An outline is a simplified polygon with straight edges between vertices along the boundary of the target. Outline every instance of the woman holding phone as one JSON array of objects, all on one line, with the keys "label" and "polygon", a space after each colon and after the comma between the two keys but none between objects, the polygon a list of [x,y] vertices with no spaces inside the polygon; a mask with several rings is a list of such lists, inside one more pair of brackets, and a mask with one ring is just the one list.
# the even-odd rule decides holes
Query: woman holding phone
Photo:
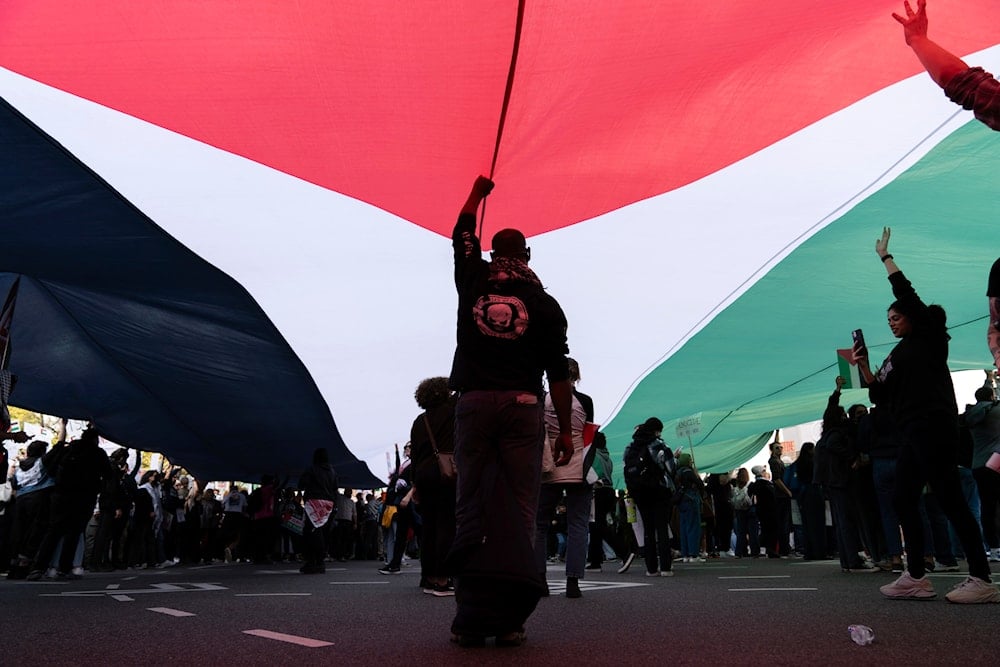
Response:
[{"label": "woman holding phone", "polygon": [[948,601],[956,603],[977,603],[1000,602],[1000,591],[991,583],[989,566],[978,525],[962,494],[957,466],[958,425],[956,400],[947,362],[949,343],[944,309],[936,305],[925,305],[887,250],[891,232],[887,226],[875,244],[876,253],[886,269],[896,300],[888,308],[888,325],[898,342],[874,374],[870,369],[867,349],[862,342],[854,345],[854,357],[868,384],[871,401],[889,413],[900,439],[893,504],[899,517],[906,543],[907,569],[895,582],[881,587],[882,594],[891,598],[929,599],[936,596],[933,586],[925,576],[923,526],[918,509],[923,486],[930,484],[945,514],[954,526],[967,558],[970,576],[946,595]]}]

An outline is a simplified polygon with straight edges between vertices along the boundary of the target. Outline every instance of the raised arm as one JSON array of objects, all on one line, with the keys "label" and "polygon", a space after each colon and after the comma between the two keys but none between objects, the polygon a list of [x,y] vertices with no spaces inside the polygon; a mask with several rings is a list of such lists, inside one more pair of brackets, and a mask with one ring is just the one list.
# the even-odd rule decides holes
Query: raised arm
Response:
[{"label": "raised arm", "polygon": [[468,214],[475,215],[482,200],[491,193],[494,187],[494,182],[488,178],[480,175],[475,181],[460,214]]},{"label": "raised arm", "polygon": [[893,255],[889,253],[888,245],[891,234],[891,228],[884,226],[881,238],[876,240],[875,245],[875,252],[883,263],[888,276],[901,271],[895,262]]},{"label": "raised arm", "polygon": [[452,240],[455,263],[455,275],[456,283],[462,283],[468,276],[468,271],[474,271],[475,266],[482,263],[481,243],[476,236],[476,212],[481,202],[493,189],[495,183],[483,176],[479,176],[475,181],[467,199],[462,208],[452,234]]},{"label": "raised arm", "polygon": [[842,388],[845,383],[845,379],[838,375],[835,380],[836,387],[828,399],[827,406],[824,411],[823,420],[824,424],[836,422],[841,412],[840,400]]},{"label": "raised arm", "polygon": [[913,51],[931,77],[941,88],[945,88],[949,81],[956,75],[969,69],[968,65],[960,58],[928,38],[928,22],[926,10],[926,0],[917,0],[917,10],[913,11],[908,0],[904,0],[905,17],[895,13],[891,15],[903,26],[905,42]]}]

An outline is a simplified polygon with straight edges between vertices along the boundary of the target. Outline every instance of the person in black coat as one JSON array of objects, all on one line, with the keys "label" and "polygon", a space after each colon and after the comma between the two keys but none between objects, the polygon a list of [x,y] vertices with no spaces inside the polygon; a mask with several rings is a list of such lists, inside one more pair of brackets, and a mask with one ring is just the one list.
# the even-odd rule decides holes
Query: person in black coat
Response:
[{"label": "person in black coat", "polygon": [[304,574],[320,574],[325,573],[324,559],[326,554],[325,526],[327,526],[336,500],[339,493],[336,473],[329,461],[329,456],[326,448],[319,448],[314,451],[312,464],[304,471],[300,477],[298,486],[303,492],[304,503],[306,507],[306,519],[303,530],[305,564],[299,570]]},{"label": "person in black coat", "polygon": [[870,368],[867,348],[861,343],[855,345],[854,358],[869,387],[870,400],[880,409],[886,409],[900,441],[896,466],[896,487],[893,501],[904,535],[907,553],[907,570],[897,581],[880,588],[883,595],[893,598],[930,598],[936,595],[932,583],[924,577],[925,567],[922,557],[925,537],[919,506],[924,486],[929,484],[956,532],[966,555],[970,576],[946,595],[954,603],[1000,603],[1000,591],[993,585],[981,532],[962,492],[957,455],[959,437],[957,404],[948,364],[949,342],[946,313],[941,306],[924,304],[887,249],[891,232],[887,226],[875,244],[875,251],[884,267],[896,299],[887,310],[888,326],[898,341],[875,375]]},{"label": "person in black coat", "polygon": [[[776,493],[773,483],[768,479],[769,469],[767,465],[757,465],[751,468],[751,473],[755,476],[755,480],[748,486],[748,491],[752,504],[752,510],[755,514],[760,528],[760,542],[765,548],[766,555],[770,558],[779,558],[777,533],[778,523]],[[752,553],[751,557],[758,557],[758,553]]]},{"label": "person in black coat", "polygon": [[36,581],[42,577],[50,562],[60,539],[63,544],[56,575],[61,578],[79,578],[71,573],[77,544],[92,514],[95,503],[106,479],[114,475],[114,469],[103,449],[99,445],[99,435],[97,429],[92,427],[87,428],[78,440],[65,445],[65,420],[63,420],[60,441],[43,457],[42,462],[54,477],[55,485],[51,496],[49,523],[27,579]]}]

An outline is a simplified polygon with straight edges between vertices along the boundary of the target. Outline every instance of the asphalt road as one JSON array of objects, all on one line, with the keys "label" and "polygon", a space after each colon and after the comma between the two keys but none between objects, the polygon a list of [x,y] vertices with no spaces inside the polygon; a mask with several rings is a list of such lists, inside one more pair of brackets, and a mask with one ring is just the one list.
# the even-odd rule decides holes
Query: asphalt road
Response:
[{"label": "asphalt road", "polygon": [[[943,596],[964,574],[931,575],[939,596],[934,602],[883,600],[877,586],[892,580],[889,574],[843,574],[835,561],[724,559],[701,564],[676,564],[673,578],[647,578],[640,560],[623,576],[606,564],[604,572],[588,572],[581,599],[564,598],[561,568],[549,566],[552,597],[543,600],[527,625],[528,642],[518,648],[460,649],[447,641],[455,600],[426,595],[418,587],[419,565],[414,563],[395,576],[378,575],[374,562],[331,563],[325,575],[301,576],[295,566],[235,564],[87,574],[82,580],[70,582],[19,582],[0,580],[0,665],[179,665],[190,664],[275,665],[571,664],[606,665],[802,665],[806,664],[857,665],[996,665],[1000,659],[1000,605],[957,606],[945,602]],[[855,622],[874,628],[875,643],[857,647],[846,629]]]}]

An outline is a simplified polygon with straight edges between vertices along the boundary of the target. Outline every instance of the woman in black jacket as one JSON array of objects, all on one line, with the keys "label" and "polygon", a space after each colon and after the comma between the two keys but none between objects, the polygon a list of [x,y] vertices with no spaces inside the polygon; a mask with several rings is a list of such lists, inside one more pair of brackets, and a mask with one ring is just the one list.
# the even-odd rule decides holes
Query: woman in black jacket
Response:
[{"label": "woman in black jacket", "polygon": [[410,433],[411,453],[415,494],[422,523],[420,558],[424,592],[439,597],[455,595],[446,562],[446,558],[454,538],[456,523],[455,515],[456,487],[455,479],[442,476],[437,453],[452,454],[454,450],[455,396],[449,388],[447,377],[431,377],[420,382],[414,394],[417,404],[423,411],[413,422]]},{"label": "woman in black jacket", "polygon": [[944,309],[939,306],[924,304],[888,252],[890,229],[886,227],[875,245],[876,252],[885,267],[896,299],[888,308],[888,325],[898,342],[876,373],[872,373],[868,361],[868,351],[861,342],[855,344],[854,356],[869,386],[870,398],[879,408],[888,411],[900,440],[896,471],[896,486],[893,502],[903,530],[907,554],[907,571],[894,583],[881,587],[882,594],[892,598],[934,598],[936,594],[930,581],[925,577],[923,528],[918,506],[923,487],[930,484],[945,514],[954,526],[967,558],[970,576],[945,596],[952,603],[1000,602],[1000,592],[991,582],[989,565],[978,525],[962,494],[957,464],[958,428],[956,399],[947,362],[949,342]]},{"label": "woman in black jacket", "polygon": [[623,460],[625,479],[629,494],[634,499],[643,523],[644,539],[644,553],[647,569],[646,576],[673,576],[671,547],[669,540],[669,524],[672,511],[673,479],[676,468],[674,457],[660,437],[663,429],[662,421],[654,416],[635,428],[632,440],[624,452]]}]

